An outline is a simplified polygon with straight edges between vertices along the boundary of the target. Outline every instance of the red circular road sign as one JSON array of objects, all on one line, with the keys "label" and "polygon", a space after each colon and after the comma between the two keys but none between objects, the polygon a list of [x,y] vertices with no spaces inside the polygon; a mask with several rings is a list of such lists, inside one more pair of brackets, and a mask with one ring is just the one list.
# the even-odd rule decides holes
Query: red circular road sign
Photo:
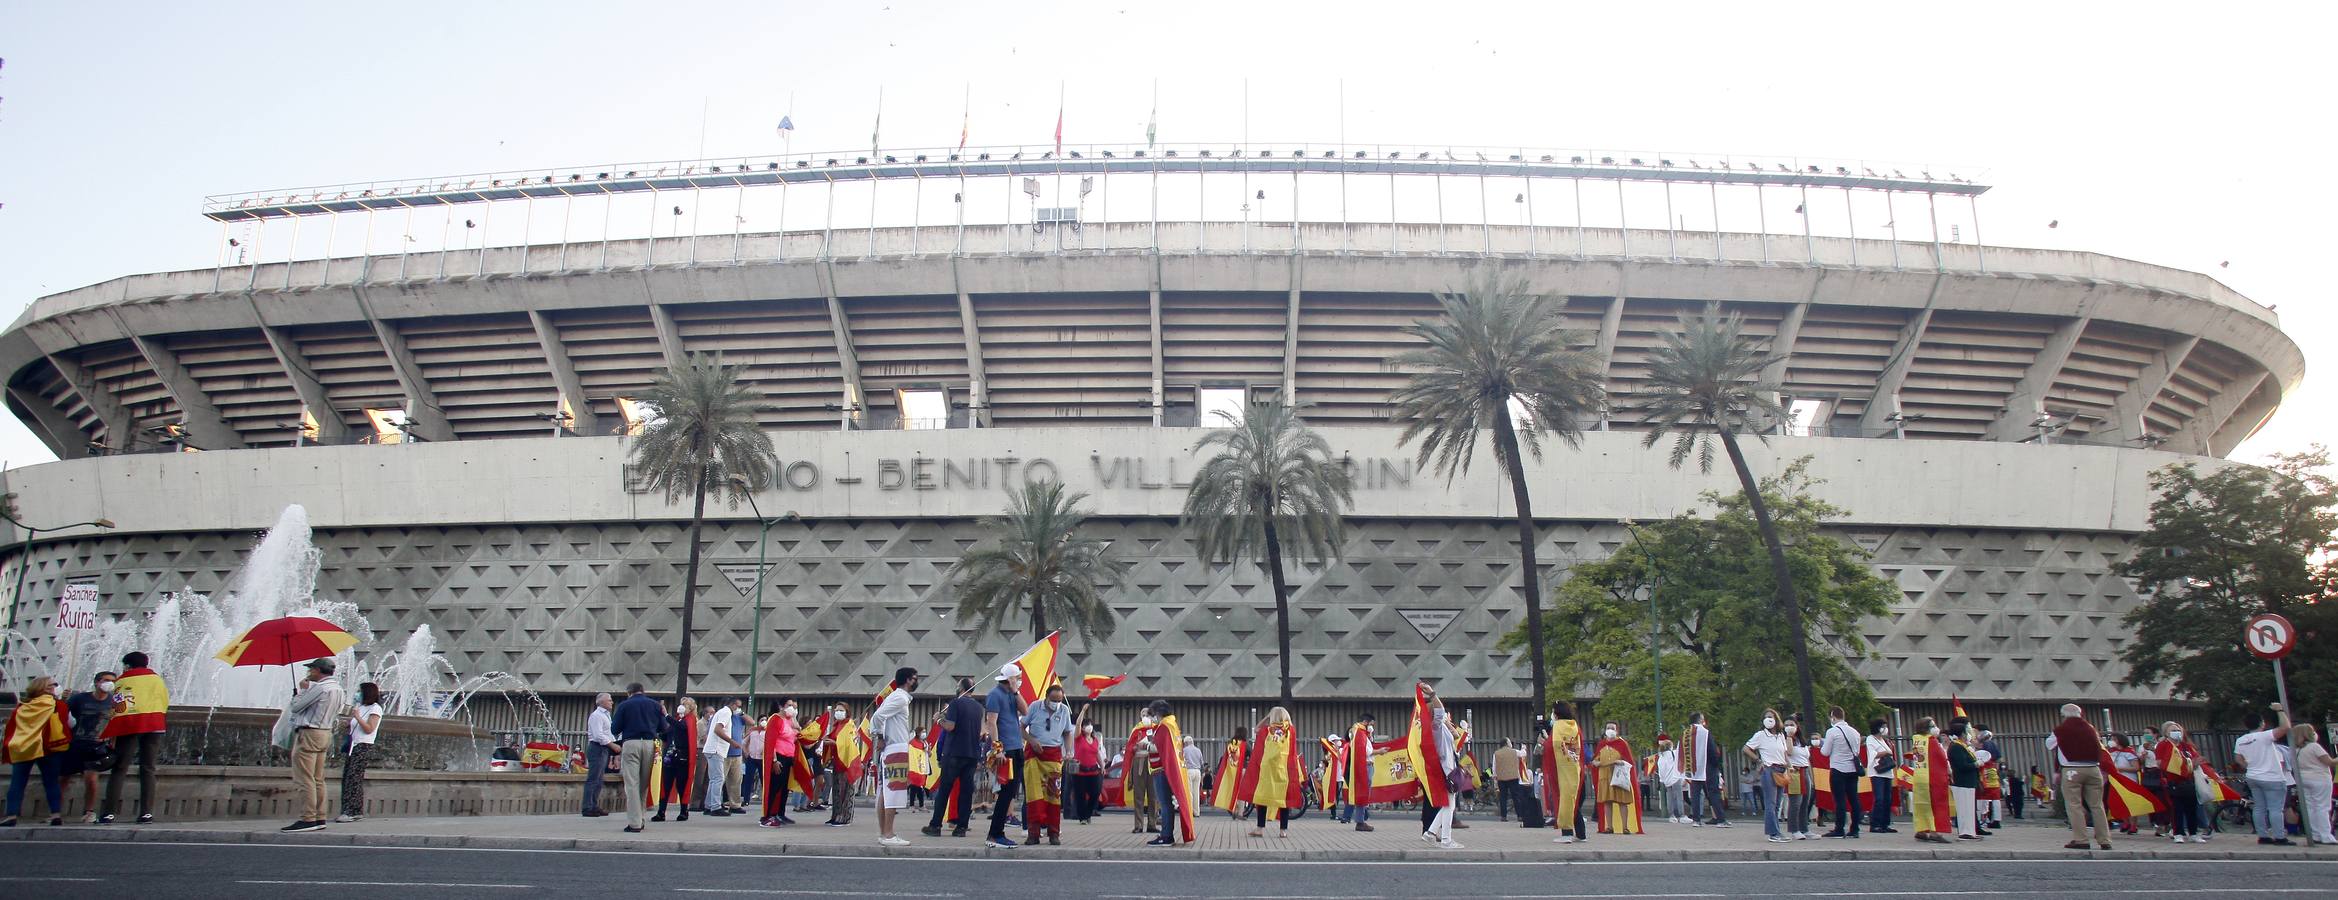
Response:
[{"label": "red circular road sign", "polygon": [[2244,641],[2249,651],[2260,659],[2275,660],[2285,657],[2294,650],[2296,643],[2296,632],[2291,623],[2280,615],[2267,613],[2254,616],[2247,622]]}]

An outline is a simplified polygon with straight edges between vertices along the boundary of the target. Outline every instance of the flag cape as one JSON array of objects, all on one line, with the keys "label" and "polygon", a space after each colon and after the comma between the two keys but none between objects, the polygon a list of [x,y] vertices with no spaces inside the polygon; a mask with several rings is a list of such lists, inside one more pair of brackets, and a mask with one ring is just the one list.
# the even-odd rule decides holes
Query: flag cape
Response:
[{"label": "flag cape", "polygon": [[2152,751],[2167,778],[2190,779],[2196,764],[2196,751],[2187,743],[2181,743],[2171,740],[2162,740]]},{"label": "flag cape", "polygon": [[1554,812],[1554,828],[1573,831],[1575,814],[1580,807],[1583,776],[1579,730],[1578,724],[1570,719],[1552,722],[1552,734],[1543,745],[1543,796]]},{"label": "flag cape", "polygon": [[1594,811],[1599,832],[1609,834],[1642,834],[1636,778],[1631,788],[1616,788],[1611,781],[1617,763],[1629,767],[1632,761],[1631,747],[1622,738],[1602,740],[1594,758],[1597,795],[1600,799]]},{"label": "flag cape", "polygon": [[6,723],[4,733],[0,735],[0,745],[5,747],[6,761],[10,763],[30,763],[52,754],[62,752],[72,746],[66,711],[60,707],[55,697],[44,695],[20,703]]},{"label": "flag cape", "polygon": [[1976,800],[2002,800],[2004,795],[2003,784],[2004,784],[1999,765],[1993,762],[1982,767],[1980,774],[1981,778],[1980,787],[1976,794]]},{"label": "flag cape", "polygon": [[[1818,773],[1831,772],[1831,758],[1815,745],[1811,750],[1813,795],[1815,808],[1824,811],[1836,811],[1838,802],[1831,789],[1831,775],[1820,777]],[[1872,779],[1862,776],[1853,779],[1857,782],[1856,811],[1863,813],[1871,811],[1873,806],[1873,792]]]},{"label": "flag cape", "polygon": [[2053,797],[2050,778],[2041,773],[2030,775],[2030,789],[2033,801],[2042,806],[2050,802]]},{"label": "flag cape", "polygon": [[2107,813],[2115,820],[2146,816],[2162,811],[2165,807],[2138,783],[2113,767],[2105,766],[2102,770],[2105,780],[2104,802]]},{"label": "flag cape", "polygon": [[1348,767],[1343,777],[1346,786],[1348,803],[1359,805],[1400,802],[1410,798],[1419,790],[1403,742],[1395,740],[1376,742],[1360,722],[1352,729],[1346,749]]},{"label": "flag cape", "polygon": [[1215,772],[1209,799],[1210,806],[1232,813],[1241,801],[1240,781],[1245,773],[1246,757],[1244,741],[1230,739],[1222,754],[1220,763]]},{"label": "flag cape", "polygon": [[1327,737],[1319,742],[1325,753],[1324,757],[1325,763],[1319,778],[1318,795],[1323,809],[1335,809],[1343,795],[1342,785],[1345,780],[1342,776],[1349,764],[1346,756],[1344,743]]},{"label": "flag cape", "polygon": [[1123,674],[1118,676],[1087,675],[1083,677],[1082,682],[1088,693],[1089,698],[1093,700],[1099,697],[1107,690],[1124,682],[1128,676]]},{"label": "flag cape", "polygon": [[[1190,844],[1196,839],[1194,798],[1197,791],[1189,782],[1184,767],[1173,760],[1163,760],[1162,771],[1165,775],[1177,807],[1181,841]],[[1165,729],[1167,734],[1167,746],[1173,748],[1182,747],[1182,737],[1175,715],[1163,717],[1159,727]]]},{"label": "flag cape", "polygon": [[1044,696],[1046,688],[1054,682],[1060,632],[1052,632],[1016,659],[1014,663],[1023,673],[1023,681],[1020,690],[1021,695],[1026,704],[1039,702]]},{"label": "flag cape", "polygon": [[1426,683],[1417,683],[1414,709],[1410,718],[1406,750],[1407,757],[1426,802],[1433,807],[1444,807],[1451,801],[1442,760],[1435,746],[1434,725],[1430,718],[1435,712],[1428,704]]},{"label": "flag cape", "polygon": [[[662,792],[663,777],[654,780],[659,787],[652,790],[660,790],[661,802],[677,802],[687,810],[697,783],[697,770],[700,754],[697,750],[701,745],[696,716],[684,716],[679,720],[685,735],[685,745],[680,750],[685,776],[677,791]],[[652,767],[662,772],[662,765]]]},{"label": "flag cape", "polygon": [[1711,732],[1705,726],[1692,724],[1681,746],[1682,753],[1680,767],[1684,780],[1701,781],[1706,780],[1706,775],[1700,769],[1705,765],[1710,748]]},{"label": "flag cape", "polygon": [[107,723],[100,737],[107,740],[130,735],[162,732],[166,730],[165,722],[170,704],[170,697],[166,682],[150,668],[131,668],[116,678],[116,694],[130,697],[130,702]]},{"label": "flag cape", "polygon": [[2198,770],[2206,775],[2210,784],[2212,796],[2206,799],[2216,802],[2237,802],[2245,799],[2242,794],[2229,785],[2213,766],[2200,766]]},{"label": "flag cape", "polygon": [[1275,724],[1261,728],[1255,748],[1241,770],[1237,794],[1240,799],[1270,810],[1270,821],[1274,811],[1302,807],[1304,776],[1296,728],[1289,724]]},{"label": "flag cape", "polygon": [[938,724],[930,727],[928,734],[913,737],[909,744],[909,783],[914,787],[929,790],[935,787],[938,777],[932,748],[938,745],[940,728]]},{"label": "flag cape", "polygon": [[1024,815],[1027,831],[1061,830],[1063,750],[1062,746],[1050,747],[1032,746],[1027,749],[1023,779]]},{"label": "flag cape", "polygon": [[1954,811],[1949,782],[1950,773],[1944,741],[1927,735],[1915,735],[1910,737],[1912,770],[1910,808],[1915,830],[1921,833],[1928,832],[1947,833],[1955,831],[1950,819]]},{"label": "flag cape", "polygon": [[812,751],[825,731],[826,719],[816,719],[799,729],[797,734],[799,763],[791,768],[789,775],[790,788],[807,798],[807,803],[818,799],[815,795],[814,775],[810,763],[813,757]]}]

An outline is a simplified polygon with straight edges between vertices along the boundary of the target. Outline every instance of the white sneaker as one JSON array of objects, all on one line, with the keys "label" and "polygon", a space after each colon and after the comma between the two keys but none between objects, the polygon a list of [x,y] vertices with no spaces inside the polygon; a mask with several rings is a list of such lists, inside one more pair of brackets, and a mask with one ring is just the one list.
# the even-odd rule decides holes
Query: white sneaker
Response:
[{"label": "white sneaker", "polygon": [[1576,842],[1576,838],[1569,835],[1562,835],[1553,839],[1553,843],[1562,844],[1571,844]]},{"label": "white sneaker", "polygon": [[2171,836],[2173,843],[2184,843],[2185,839],[2183,835],[2175,834]]},{"label": "white sneaker", "polygon": [[353,823],[359,821],[360,817],[345,814],[336,817],[333,821],[337,823]]},{"label": "white sneaker", "polygon": [[1687,822],[1691,827],[1703,827],[1704,823],[1700,820],[1692,819]]},{"label": "white sneaker", "polygon": [[1433,832],[1427,831],[1423,831],[1420,836],[1425,843],[1436,843],[1438,839]]},{"label": "white sneaker", "polygon": [[1451,850],[1464,849],[1464,845],[1450,839],[1438,841],[1437,845],[1442,849]]},{"label": "white sneaker", "polygon": [[896,836],[882,837],[879,844],[889,846],[907,846],[911,844],[910,840]]},{"label": "white sneaker", "polygon": [[2201,843],[2203,844],[2208,842],[2208,837],[2205,835],[2199,835],[2195,834],[2191,840],[2195,843]]},{"label": "white sneaker", "polygon": [[1793,835],[1795,840],[1802,840],[1804,841],[1812,839],[1810,835],[1806,832],[1798,832]]}]

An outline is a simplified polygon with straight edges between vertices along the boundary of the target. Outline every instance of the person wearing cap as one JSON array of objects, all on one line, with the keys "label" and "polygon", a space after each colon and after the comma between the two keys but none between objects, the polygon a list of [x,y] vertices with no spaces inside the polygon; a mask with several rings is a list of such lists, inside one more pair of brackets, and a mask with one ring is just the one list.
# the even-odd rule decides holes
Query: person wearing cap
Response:
[{"label": "person wearing cap", "polygon": [[1002,667],[995,677],[996,685],[985,698],[984,735],[997,742],[1001,755],[1010,763],[997,787],[996,800],[986,839],[988,847],[1010,849],[1019,845],[1005,835],[1005,827],[1014,798],[1020,794],[1025,740],[1022,718],[1026,708],[1020,689],[1023,676],[1019,666],[1011,663]]},{"label": "person wearing cap", "polygon": [[344,692],[335,678],[336,664],[333,657],[325,657],[306,663],[308,674],[283,712],[291,730],[291,749],[295,784],[301,793],[302,811],[298,820],[280,830],[287,833],[323,830],[327,825],[327,801],[324,775],[334,721],[344,706]]}]

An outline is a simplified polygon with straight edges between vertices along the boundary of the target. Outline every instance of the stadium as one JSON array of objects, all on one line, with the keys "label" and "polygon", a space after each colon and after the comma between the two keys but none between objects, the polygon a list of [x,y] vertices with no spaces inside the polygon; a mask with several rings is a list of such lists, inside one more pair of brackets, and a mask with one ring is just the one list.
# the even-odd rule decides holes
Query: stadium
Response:
[{"label": "stadium", "polygon": [[[1435,314],[1434,294],[1496,270],[1556,297],[1605,369],[1614,411],[1529,468],[1547,585],[1630,539],[1620,520],[1669,517],[1734,480],[1666,466],[1626,410],[1660,332],[1710,302],[1742,314],[1780,357],[1768,371],[1799,418],[1751,449],[1757,471],[1803,455],[1848,519],[1839,528],[1903,594],[1855,667],[1888,703],[1941,704],[1952,694],[2025,732],[2067,700],[2141,716],[2196,718],[2161,687],[2122,680],[2131,588],[2111,572],[2146,521],[2151,470],[2181,460],[2218,464],[2300,383],[2304,357],[2273,311],[2204,275],[2101,254],[1981,245],[1977,182],[1866,162],[1290,144],[813,154],[384,182],[212,198],[204,213],[222,224],[219,265],[123,277],[40,299],[0,337],[8,405],[61,459],[6,473],[28,523],[113,521],[114,527],[6,534],[8,577],[27,576],[16,626],[45,654],[63,586],[97,584],[102,616],[134,618],[168,590],[216,590],[286,504],[305,505],[323,553],[319,595],[360,605],[383,635],[431,625],[457,673],[511,672],[544,694],[569,728],[592,693],[635,680],[671,685],[683,580],[698,580],[696,694],[746,693],[750,647],[760,651],[758,694],[865,699],[897,665],[949,676],[985,673],[1030,644],[1024,628],[983,635],[956,621],[946,573],[1017,483],[1048,477],[1090,494],[1101,531],[1136,565],[1115,634],[1092,645],[1067,638],[1064,674],[1130,674],[1113,699],[1179,701],[1195,733],[1216,735],[1275,698],[1273,605],[1261,571],[1200,561],[1176,521],[1203,422],[1248,400],[1297,401],[1351,467],[1358,488],[1343,559],[1293,575],[1294,674],[1303,727],[1330,731],[1359,708],[1399,710],[1412,679],[1433,681],[1489,734],[1523,735],[1529,669],[1493,644],[1524,617],[1508,495],[1489,459],[1455,481],[1415,469],[1388,407],[1410,322]],[[644,492],[626,467],[626,437],[659,370],[703,350],[741,368],[783,459],[757,510],[712,508],[702,570],[683,572],[688,508]],[[772,563],[755,635],[758,553]],[[501,211],[503,238],[477,224]]]}]

